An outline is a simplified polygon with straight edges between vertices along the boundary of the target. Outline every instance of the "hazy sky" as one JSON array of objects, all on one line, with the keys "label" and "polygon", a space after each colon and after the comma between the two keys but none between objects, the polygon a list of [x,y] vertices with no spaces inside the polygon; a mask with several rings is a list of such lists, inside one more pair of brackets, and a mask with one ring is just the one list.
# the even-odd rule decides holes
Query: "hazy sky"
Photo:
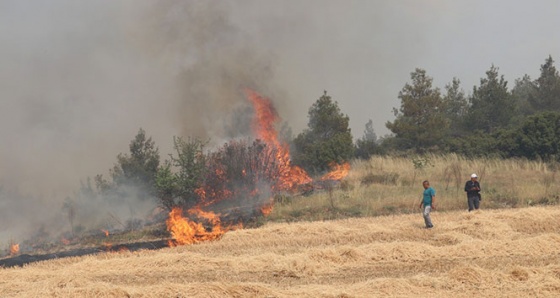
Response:
[{"label": "hazy sky", "polygon": [[0,185],[20,192],[60,197],[88,176],[108,173],[120,152],[128,152],[128,144],[140,127],[153,137],[165,158],[170,151],[173,136],[210,136],[216,143],[244,133],[243,125],[236,126],[246,104],[241,88],[250,87],[273,99],[282,118],[289,123],[296,135],[307,125],[307,110],[326,90],[350,118],[353,135],[361,136],[366,122],[371,118],[378,136],[388,133],[385,123],[394,119],[391,109],[399,106],[398,94],[416,67],[425,69],[441,89],[455,77],[461,80],[464,89],[468,94],[493,63],[513,87],[514,80],[528,74],[535,79],[547,55],[560,60],[560,1],[437,1],[433,0],[385,1],[311,0],[272,1],[254,0],[230,1],[66,0],[0,0]]}]

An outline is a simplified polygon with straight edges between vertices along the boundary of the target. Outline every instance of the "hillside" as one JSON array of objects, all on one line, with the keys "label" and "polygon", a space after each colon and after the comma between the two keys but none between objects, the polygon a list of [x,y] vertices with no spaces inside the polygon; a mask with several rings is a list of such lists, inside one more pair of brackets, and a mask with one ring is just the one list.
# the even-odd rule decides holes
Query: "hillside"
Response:
[{"label": "hillside", "polygon": [[512,209],[483,210],[472,213],[461,211],[433,212],[434,230],[423,229],[423,221],[420,214],[357,218],[329,221],[298,223],[269,223],[257,229],[246,229],[229,232],[217,241],[151,251],[108,253],[83,257],[66,258],[30,264],[23,267],[0,269],[0,297],[371,297],[380,296],[423,297],[524,296],[535,297],[558,296],[560,289],[560,208],[555,206]]}]

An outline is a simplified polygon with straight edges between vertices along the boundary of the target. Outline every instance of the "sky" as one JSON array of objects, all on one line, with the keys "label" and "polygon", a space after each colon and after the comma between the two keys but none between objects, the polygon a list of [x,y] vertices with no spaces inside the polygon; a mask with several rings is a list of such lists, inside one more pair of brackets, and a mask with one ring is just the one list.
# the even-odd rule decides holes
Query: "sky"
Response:
[{"label": "sky", "polygon": [[281,118],[298,134],[307,127],[307,109],[326,91],[350,119],[352,134],[361,138],[366,123],[371,119],[378,136],[389,134],[385,122],[394,120],[392,109],[400,105],[398,94],[416,68],[425,69],[439,89],[458,77],[467,95],[493,64],[511,85],[525,74],[537,79],[540,66],[550,54],[555,60],[560,58],[560,2],[555,0],[519,1],[475,0],[463,1],[423,0],[369,1],[347,0],[258,0],[190,1],[106,0],[86,1],[64,0],[0,0],[0,184],[3,190],[41,198],[44,204],[57,204],[89,177],[101,174],[107,176],[119,153],[127,153],[129,144],[141,127],[154,139],[164,160],[172,152],[173,136],[210,138],[216,146],[230,138],[248,135],[248,103],[243,94],[244,88],[252,88],[273,101]]}]

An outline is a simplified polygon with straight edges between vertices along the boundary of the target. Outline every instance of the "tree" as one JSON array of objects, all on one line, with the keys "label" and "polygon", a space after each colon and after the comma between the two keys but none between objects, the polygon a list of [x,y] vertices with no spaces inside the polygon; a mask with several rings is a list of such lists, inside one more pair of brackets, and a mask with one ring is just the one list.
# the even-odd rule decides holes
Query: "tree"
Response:
[{"label": "tree", "polygon": [[550,55],[545,61],[545,64],[541,65],[541,72],[540,77],[535,81],[536,89],[536,94],[532,95],[529,100],[533,108],[537,111],[560,111],[560,76],[554,65],[554,61]]},{"label": "tree", "polygon": [[524,157],[534,159],[540,158],[546,160],[560,157],[560,112],[545,112],[529,116],[522,124],[519,128],[510,131],[501,138],[497,138],[499,141],[499,149],[507,153],[507,157]]},{"label": "tree", "polygon": [[[151,138],[147,138],[144,130],[141,127],[136,135],[129,145],[130,155],[121,153],[117,157],[117,163],[113,168],[112,173],[113,182],[117,187],[126,186],[131,186],[142,190],[138,193],[144,198],[155,194],[154,184],[160,161],[159,152],[154,142]],[[103,184],[102,177],[98,177],[97,182]]]},{"label": "tree", "polygon": [[356,149],[355,153],[356,157],[363,159],[368,159],[374,154],[378,154],[381,152],[379,144],[377,142],[377,136],[373,128],[373,121],[370,119],[365,126],[364,134],[361,139],[356,140]]},{"label": "tree", "polygon": [[[198,202],[199,196],[196,192],[203,184],[207,169],[206,164],[207,157],[203,151],[208,142],[195,138],[188,138],[186,141],[179,137],[174,137],[174,146],[177,156],[171,156],[171,165],[177,169],[177,173],[170,175],[170,167],[166,165],[158,173],[158,184],[160,188],[158,188],[158,193],[167,195],[167,202],[172,198],[178,200],[177,204],[188,209]],[[171,191],[177,192],[173,195]]]},{"label": "tree", "polygon": [[349,161],[354,156],[354,147],[350,128],[349,127],[349,117],[341,112],[337,102],[332,100],[325,90],[323,95],[311,106],[308,112],[308,128],[298,135],[294,140],[294,150],[292,158],[295,164],[299,165],[311,173],[319,173],[328,170],[331,163],[341,163]]},{"label": "tree", "polygon": [[486,73],[487,77],[481,79],[479,87],[473,87],[473,93],[470,99],[470,106],[467,117],[467,122],[468,128],[472,131],[480,130],[485,133],[491,133],[500,128],[505,128],[512,124],[511,120],[514,119],[517,112],[517,108],[513,99],[507,88],[507,82],[504,78],[498,74],[498,69],[493,64],[490,69]]},{"label": "tree", "polygon": [[447,118],[450,126],[449,129],[451,136],[460,136],[463,129],[464,124],[464,120],[468,110],[468,101],[465,96],[464,92],[460,87],[460,82],[457,78],[453,78],[452,82],[445,86],[446,92],[445,96],[443,97],[443,101],[445,109],[445,118]]},{"label": "tree", "polygon": [[519,116],[524,117],[535,113],[535,108],[533,103],[531,103],[536,97],[537,87],[535,82],[531,80],[530,76],[525,75],[520,79],[516,79],[515,84],[511,91],[513,100],[515,101],[517,106],[519,110]]},{"label": "tree", "polygon": [[401,101],[401,106],[398,110],[395,108],[393,109],[396,119],[392,122],[387,122],[386,127],[394,133],[398,143],[406,149],[412,148],[420,151],[437,145],[441,142],[448,131],[449,125],[449,121],[445,117],[445,103],[440,94],[439,88],[432,88],[432,78],[426,75],[426,71],[418,68],[411,74],[412,84],[406,83],[398,96]]},{"label": "tree", "polygon": [[170,161],[166,160],[163,166],[161,166],[156,174],[155,183],[156,194],[159,199],[161,205],[169,211],[170,211],[178,204],[175,200],[178,196],[178,190],[179,188],[177,175],[172,172],[172,165]]}]

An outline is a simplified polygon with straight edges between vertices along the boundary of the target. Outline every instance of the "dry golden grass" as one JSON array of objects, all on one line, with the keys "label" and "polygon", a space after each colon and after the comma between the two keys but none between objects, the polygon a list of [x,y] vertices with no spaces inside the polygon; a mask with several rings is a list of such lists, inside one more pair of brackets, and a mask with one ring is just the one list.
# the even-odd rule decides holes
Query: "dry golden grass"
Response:
[{"label": "dry golden grass", "polygon": [[560,203],[560,175],[557,175],[558,164],[549,164],[537,161],[480,158],[473,160],[451,154],[449,155],[432,155],[421,157],[384,157],[376,156],[367,161],[358,160],[353,162],[352,169],[342,185],[343,189],[337,189],[332,192],[318,192],[308,197],[294,197],[287,203],[277,204],[271,216],[272,220],[284,220],[288,221],[333,219],[350,216],[373,216],[415,212],[423,191],[422,181],[427,179],[436,190],[437,204],[441,211],[460,210],[467,210],[467,201],[464,189],[465,182],[470,179],[470,174],[474,172],[480,177],[483,199],[481,207],[487,209],[521,207],[536,205],[554,205]]},{"label": "dry golden grass", "polygon": [[560,208],[555,206],[497,210],[438,212],[433,212],[434,229],[424,230],[421,213],[404,215],[346,219],[320,222],[270,223],[256,229],[239,230],[227,233],[218,241],[153,251],[111,253],[33,263],[21,268],[0,269],[0,297],[387,297],[557,297],[560,293]]}]

